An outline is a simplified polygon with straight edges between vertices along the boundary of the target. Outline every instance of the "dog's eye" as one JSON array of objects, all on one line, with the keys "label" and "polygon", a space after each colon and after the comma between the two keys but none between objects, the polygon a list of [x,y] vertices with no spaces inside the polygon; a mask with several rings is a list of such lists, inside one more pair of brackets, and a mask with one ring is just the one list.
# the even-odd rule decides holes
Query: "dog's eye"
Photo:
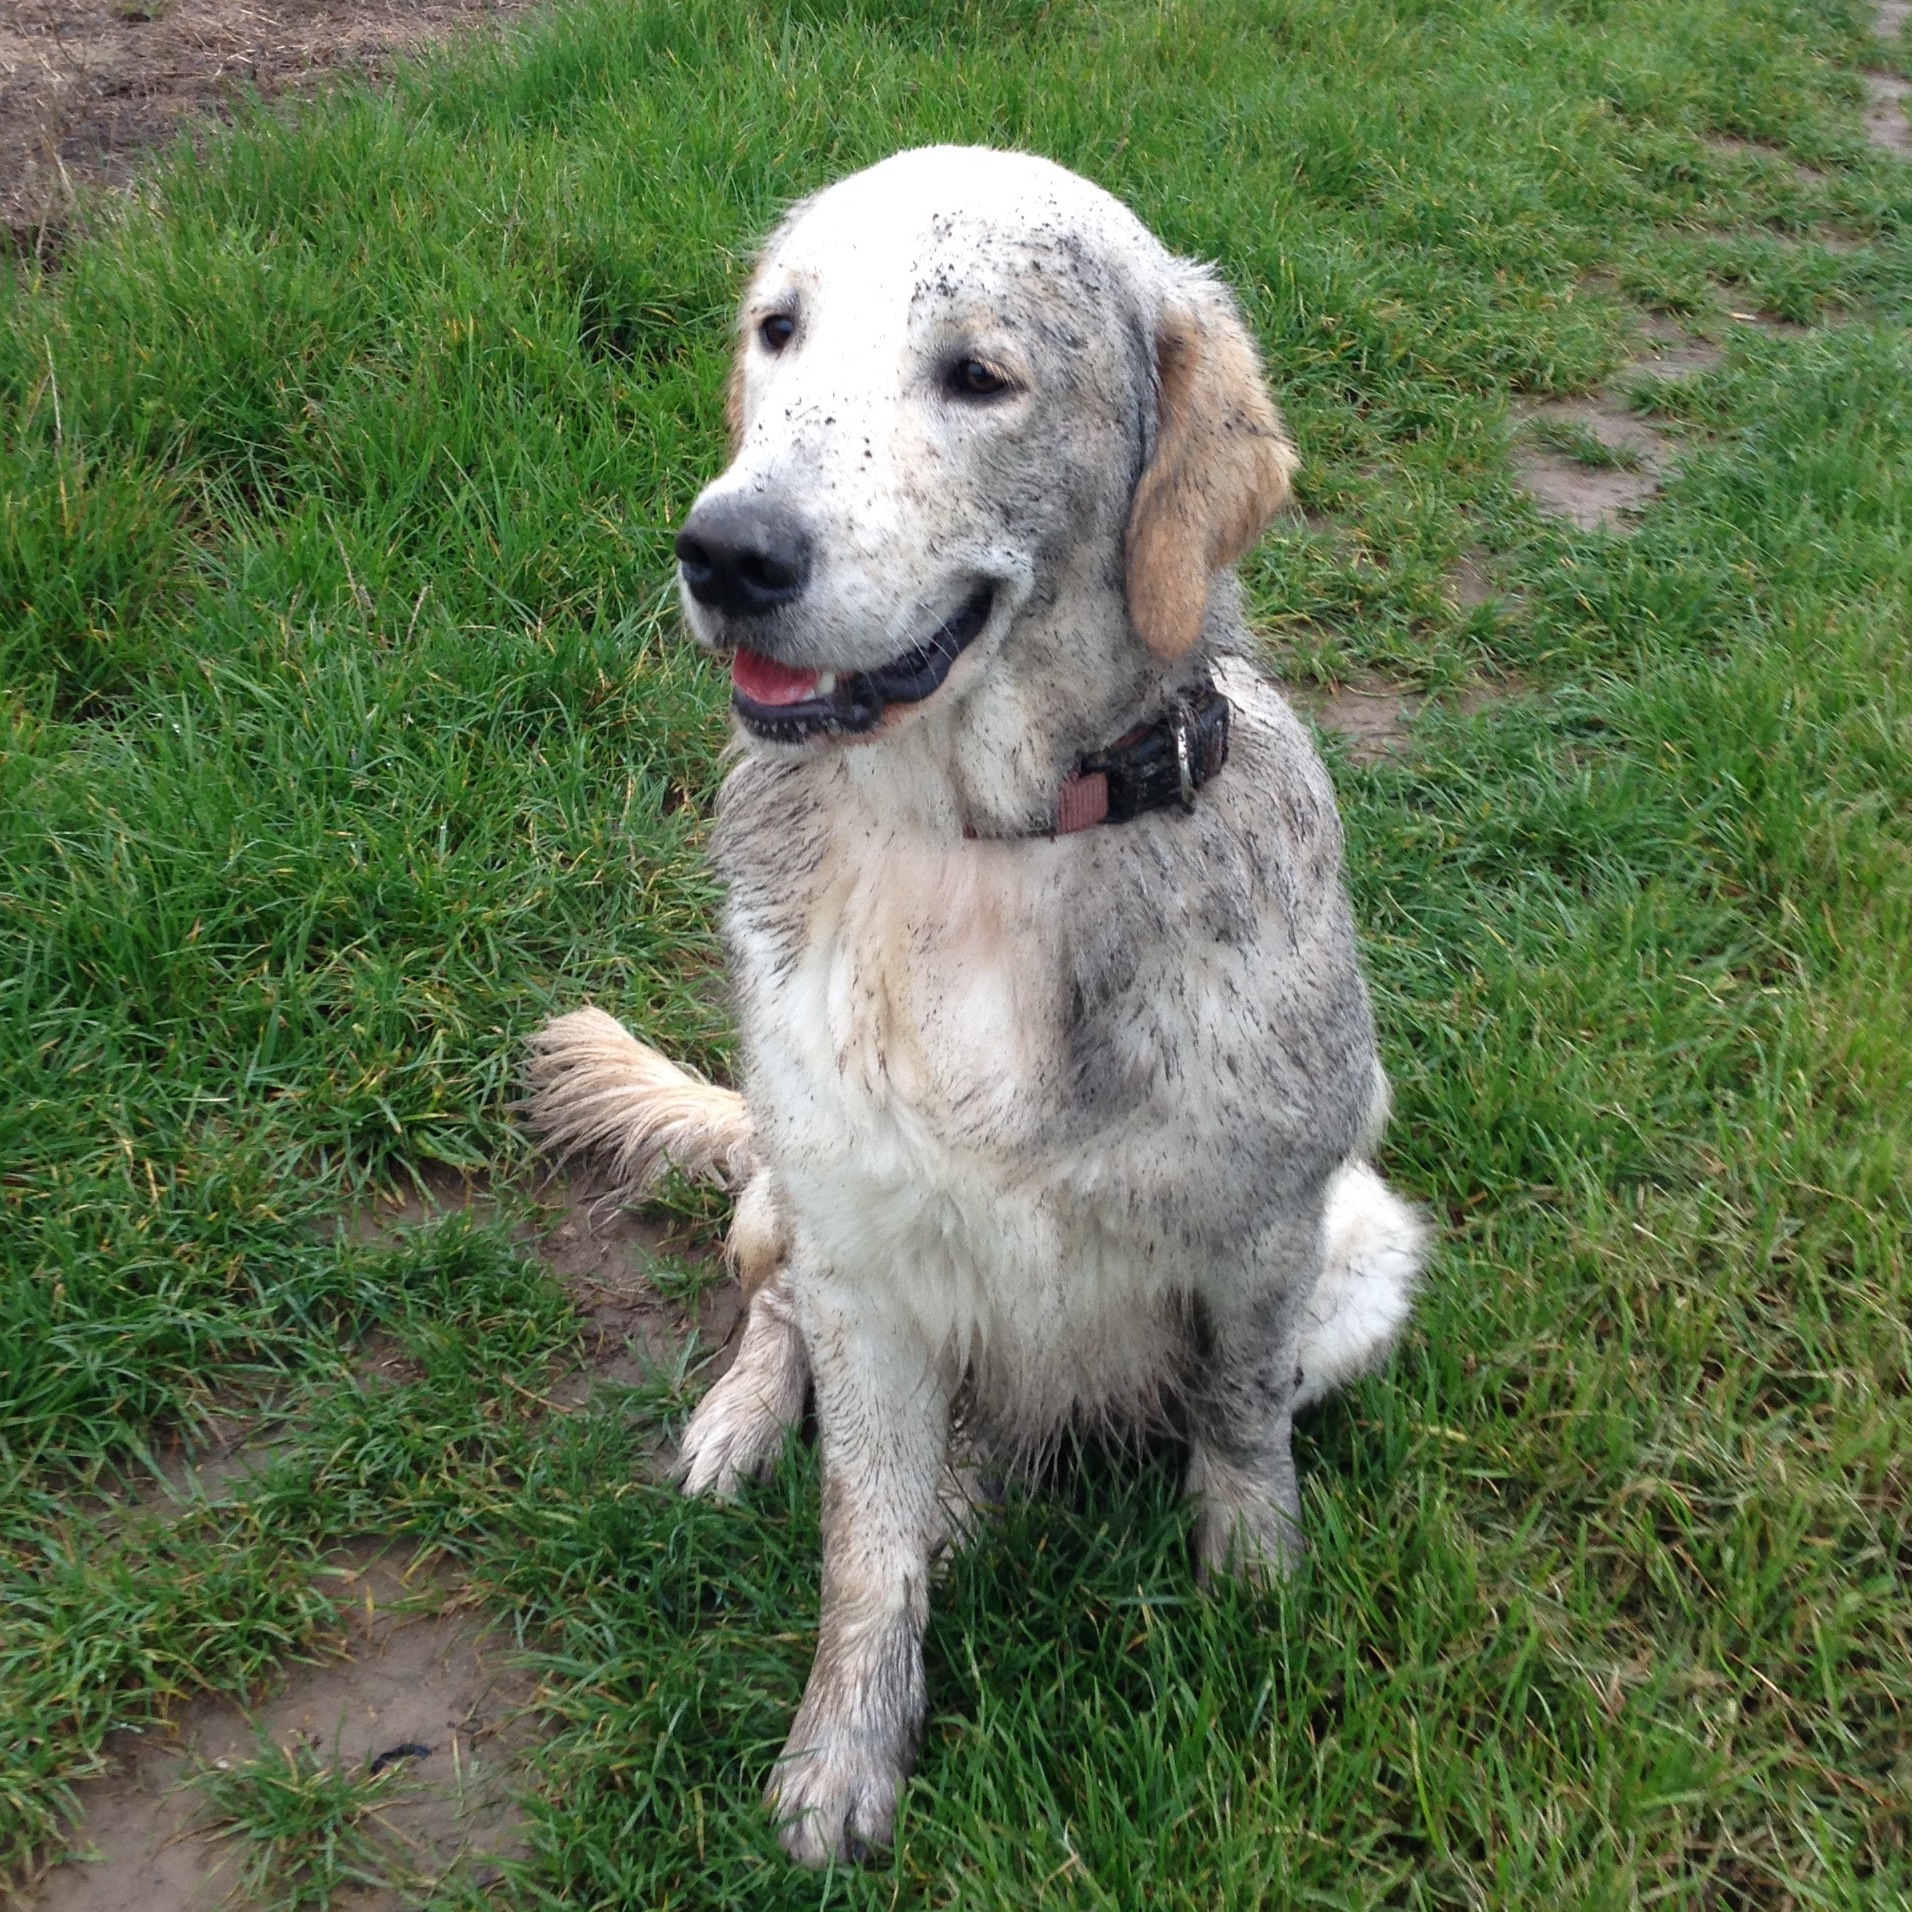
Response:
[{"label": "dog's eye", "polygon": [[970,397],[990,397],[1008,390],[1010,383],[1007,377],[983,360],[976,358],[966,358],[956,363],[951,369],[949,377],[950,388],[956,395]]},{"label": "dog's eye", "polygon": [[789,314],[774,313],[761,320],[758,329],[758,335],[765,348],[773,354],[781,352],[795,333],[795,320]]}]

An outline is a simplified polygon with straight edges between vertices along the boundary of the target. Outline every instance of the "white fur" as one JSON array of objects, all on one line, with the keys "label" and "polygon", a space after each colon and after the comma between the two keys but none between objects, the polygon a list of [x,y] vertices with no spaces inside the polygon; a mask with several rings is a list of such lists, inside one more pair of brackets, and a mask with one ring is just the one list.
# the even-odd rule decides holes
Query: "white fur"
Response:
[{"label": "white fur", "polygon": [[1371,1167],[1358,1161],[1341,1170],[1330,1186],[1324,1219],[1322,1271],[1305,1309],[1299,1362],[1304,1376],[1293,1406],[1298,1413],[1317,1403],[1328,1393],[1385,1363],[1408,1319],[1427,1247],[1427,1228],[1413,1210],[1390,1191]]},{"label": "white fur", "polygon": [[786,1430],[801,1418],[810,1378],[803,1342],[792,1315],[787,1291],[772,1286],[755,1297],[734,1363],[705,1396],[687,1430],[677,1469],[686,1494],[731,1497],[745,1479],[766,1477],[781,1451]]},{"label": "white fur", "polygon": [[[755,1147],[743,1098],[691,1079],[601,1011],[583,1010],[546,1026],[539,1048],[541,1091],[533,1111],[582,1148],[601,1126],[618,1163],[674,1161],[687,1172],[718,1180],[729,1164],[754,1159]],[[1409,1317],[1428,1239],[1425,1224],[1364,1161],[1339,1170],[1329,1185],[1321,1232],[1323,1266],[1303,1314],[1297,1413],[1385,1362]],[[771,1178],[758,1174],[739,1198],[729,1249],[742,1262],[754,1301],[735,1363],[702,1401],[688,1428],[678,1470],[686,1493],[731,1495],[743,1479],[765,1475],[803,1411],[809,1369],[791,1297],[779,1280],[786,1245],[771,1215]],[[1060,1365],[1089,1371],[1061,1388],[1077,1400],[1120,1389],[1110,1373],[1131,1375],[1130,1393],[1143,1393],[1157,1361],[1157,1321],[1144,1313],[1123,1336],[1101,1317],[1104,1283],[1084,1279],[1078,1291],[1095,1319],[1056,1320],[1038,1337],[1035,1323],[1016,1320],[1016,1275],[1028,1276],[1030,1253],[996,1240],[993,1265],[1012,1271],[1007,1282],[966,1281],[956,1289],[971,1305],[935,1328],[974,1352],[1007,1342],[1054,1387],[1056,1357],[1032,1358],[1027,1347],[1080,1343],[1076,1357]],[[695,1145],[685,1145],[685,1083],[712,1102],[696,1103]],[[1008,1287],[1010,1319],[992,1320],[982,1294]],[[1244,688],[1238,673],[1228,680],[1232,695]],[[1123,1354],[1118,1344],[1131,1338],[1140,1344]]]},{"label": "white fur", "polygon": [[638,1041],[617,1020],[601,1010],[587,1007],[550,1021],[531,1040],[525,1073],[529,1094],[522,1106],[551,1154],[559,1161],[580,1153],[599,1151],[626,1192],[641,1194],[667,1167],[729,1183],[745,1179],[754,1165],[748,1112],[741,1096],[702,1080]]}]

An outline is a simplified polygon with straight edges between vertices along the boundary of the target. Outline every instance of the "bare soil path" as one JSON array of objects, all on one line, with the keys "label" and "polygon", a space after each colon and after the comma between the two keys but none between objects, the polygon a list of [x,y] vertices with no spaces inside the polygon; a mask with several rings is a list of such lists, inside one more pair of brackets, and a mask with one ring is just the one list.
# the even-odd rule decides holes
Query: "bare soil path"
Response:
[{"label": "bare soil path", "polygon": [[77,189],[86,184],[127,185],[142,158],[196,119],[222,116],[249,94],[266,98],[314,92],[335,75],[380,76],[404,55],[526,10],[530,0],[5,0],[0,6],[0,236],[20,252],[42,247],[72,213]]}]

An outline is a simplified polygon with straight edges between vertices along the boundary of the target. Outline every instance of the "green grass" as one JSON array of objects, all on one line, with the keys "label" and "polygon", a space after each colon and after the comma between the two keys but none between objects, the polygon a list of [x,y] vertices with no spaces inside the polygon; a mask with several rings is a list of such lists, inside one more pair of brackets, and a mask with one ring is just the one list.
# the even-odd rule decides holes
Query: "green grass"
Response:
[{"label": "green grass", "polygon": [[1636,470],[1643,464],[1639,451],[1630,444],[1609,444],[1587,426],[1578,422],[1542,417],[1529,422],[1529,435],[1536,444],[1564,454],[1589,469]]},{"label": "green grass", "polygon": [[[623,6],[605,0],[287,124],[262,120],[169,167],[146,208],[105,209],[52,276],[0,282],[0,1859],[47,1851],[107,1735],[196,1691],[245,1692],[326,1630],[325,1549],[369,1533],[448,1553],[542,1656],[554,1733],[529,1789],[535,1847],[508,1896],[518,1906],[1895,1906],[1912,1897],[1912,1541],[1908,1534],[1912,919],[1912,173],[1862,140],[1866,8],[1769,0],[1274,0]],[[570,1301],[505,1227],[453,1221],[369,1244],[341,1226],[367,1192],[441,1168],[512,1173],[511,1070],[525,1031],[588,994],[678,1054],[724,1066],[703,840],[724,732],[722,681],[674,632],[670,530],[718,462],[727,311],[753,238],[791,197],[898,146],[943,137],[1030,145],[1094,175],[1241,289],[1303,451],[1302,499],[1337,528],[1279,527],[1247,573],[1272,658],[1301,678],[1377,668],[1429,689],[1485,677],[1521,690],[1482,716],[1424,719],[1412,760],[1340,772],[1358,909],[1399,1100],[1388,1173],[1435,1210],[1444,1245],[1413,1336],[1390,1372],[1320,1412],[1301,1441],[1313,1561],[1275,1597],[1194,1597],[1169,1459],[1085,1461],[951,1568],[928,1636],[934,1716],[893,1864],[822,1882],[784,1872],[755,1801],[799,1691],[816,1621],[816,1492],[806,1455],[742,1512],[686,1504],[648,1482],[644,1457],[692,1396],[681,1376],[549,1414],[538,1394],[578,1342]],[[1576,391],[1619,372],[1643,309],[1724,338],[1721,366],[1651,398],[1683,436],[1683,466],[1628,541],[1543,522],[1511,487],[1512,397]],[[269,1405],[285,1441],[232,1498],[164,1510],[141,1490],[155,1454],[241,1401]],[[1473,549],[1507,588],[1499,608],[1453,610],[1441,581]],[[375,1327],[409,1357],[396,1384],[372,1386],[355,1352]],[[1818,328],[1769,336],[1725,319],[1751,309]]]},{"label": "green grass", "polygon": [[237,1852],[233,1893],[262,1912],[300,1912],[308,1906],[326,1912],[343,1888],[392,1885],[395,1867],[390,1842],[378,1838],[378,1810],[399,1795],[403,1766],[389,1767],[377,1774],[348,1768],[300,1743],[282,1749],[267,1742],[251,1760],[221,1763],[193,1777],[205,1801],[201,1824]]}]

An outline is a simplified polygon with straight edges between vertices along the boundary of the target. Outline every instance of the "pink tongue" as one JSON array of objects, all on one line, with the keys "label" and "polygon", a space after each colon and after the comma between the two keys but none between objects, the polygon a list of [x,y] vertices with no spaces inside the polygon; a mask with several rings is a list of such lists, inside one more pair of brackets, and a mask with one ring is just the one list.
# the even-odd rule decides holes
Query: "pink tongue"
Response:
[{"label": "pink tongue", "polygon": [[733,684],[750,702],[770,706],[790,705],[815,695],[819,672],[791,668],[763,655],[741,648],[733,656]]}]

